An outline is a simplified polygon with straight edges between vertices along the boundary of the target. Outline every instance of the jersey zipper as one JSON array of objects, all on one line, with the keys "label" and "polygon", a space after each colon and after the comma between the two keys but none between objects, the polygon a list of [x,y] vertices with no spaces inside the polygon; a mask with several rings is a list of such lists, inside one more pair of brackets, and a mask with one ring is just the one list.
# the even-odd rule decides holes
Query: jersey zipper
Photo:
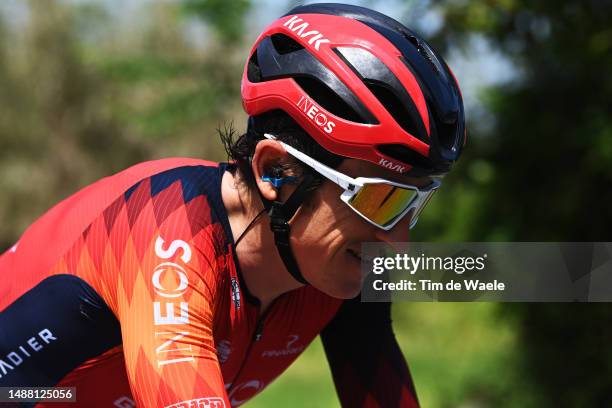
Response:
[{"label": "jersey zipper", "polygon": [[[252,339],[248,347],[240,367],[232,382],[232,386],[239,379],[246,364],[251,354],[252,349],[255,343],[260,341],[263,335],[263,328],[267,317],[270,311],[273,307],[278,299],[279,298],[275,299],[262,316],[259,316],[255,326],[255,330],[252,336]],[[259,309],[258,312],[259,315]],[[231,392],[231,386],[230,389]]]},{"label": "jersey zipper", "polygon": [[262,317],[257,323],[253,339],[256,342],[260,341],[263,334],[264,319]]}]

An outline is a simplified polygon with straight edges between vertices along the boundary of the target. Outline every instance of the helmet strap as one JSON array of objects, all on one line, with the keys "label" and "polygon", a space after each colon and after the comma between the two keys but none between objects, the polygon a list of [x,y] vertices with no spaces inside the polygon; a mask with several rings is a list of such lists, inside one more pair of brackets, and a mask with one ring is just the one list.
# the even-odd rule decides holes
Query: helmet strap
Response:
[{"label": "helmet strap", "polygon": [[236,240],[234,244],[234,248],[235,246],[236,248],[246,234],[256,223],[260,218],[266,211],[265,207],[264,209],[259,212],[255,217],[248,225]]},{"label": "helmet strap", "polygon": [[303,284],[308,284],[300,270],[290,245],[290,234],[291,228],[288,221],[293,217],[306,198],[307,194],[316,180],[311,174],[305,173],[302,180],[298,185],[296,189],[284,203],[277,200],[269,200],[264,197],[258,189],[260,197],[270,218],[270,226],[271,230],[274,234],[275,244],[278,252],[287,270],[295,280]]}]

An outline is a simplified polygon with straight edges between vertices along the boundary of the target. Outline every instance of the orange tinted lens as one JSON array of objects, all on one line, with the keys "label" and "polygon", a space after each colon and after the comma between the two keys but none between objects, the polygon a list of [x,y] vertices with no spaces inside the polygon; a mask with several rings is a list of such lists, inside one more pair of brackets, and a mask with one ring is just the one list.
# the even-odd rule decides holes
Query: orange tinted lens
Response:
[{"label": "orange tinted lens", "polygon": [[385,226],[389,224],[405,210],[415,198],[418,193],[414,190],[404,189],[388,184],[365,184],[349,201],[350,205],[368,219],[379,225]]}]

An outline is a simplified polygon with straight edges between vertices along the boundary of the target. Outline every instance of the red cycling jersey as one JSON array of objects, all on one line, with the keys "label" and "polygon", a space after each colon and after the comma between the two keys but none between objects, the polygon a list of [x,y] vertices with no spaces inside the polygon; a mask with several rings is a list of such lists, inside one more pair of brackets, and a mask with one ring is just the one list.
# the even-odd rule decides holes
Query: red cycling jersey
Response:
[{"label": "red cycling jersey", "polygon": [[257,394],[283,372],[318,334],[322,336],[340,399],[344,406],[418,406],[407,367],[391,331],[388,305],[368,304],[331,298],[308,285],[278,297],[261,317],[258,303],[242,280],[230,226],[221,197],[221,178],[229,165],[190,159],[168,159],[143,163],[91,185],[52,208],[26,231],[17,244],[0,256],[0,386],[75,386],[78,406],[155,407],[237,407]]}]

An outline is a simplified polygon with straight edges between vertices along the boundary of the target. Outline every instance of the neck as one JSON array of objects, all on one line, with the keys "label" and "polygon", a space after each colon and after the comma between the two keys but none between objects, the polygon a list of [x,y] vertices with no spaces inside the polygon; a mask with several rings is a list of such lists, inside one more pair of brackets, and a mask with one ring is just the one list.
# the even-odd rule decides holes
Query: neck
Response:
[{"label": "neck", "polygon": [[273,234],[269,227],[269,218],[267,214],[263,214],[248,231],[244,232],[248,226],[263,208],[260,197],[249,190],[245,183],[240,182],[239,177],[225,171],[222,181],[222,199],[227,212],[233,236],[235,242],[244,233],[235,249],[243,277],[249,292],[260,301],[260,313],[264,312],[273,300],[284,293],[303,286],[294,279],[286,269],[276,249]]}]

